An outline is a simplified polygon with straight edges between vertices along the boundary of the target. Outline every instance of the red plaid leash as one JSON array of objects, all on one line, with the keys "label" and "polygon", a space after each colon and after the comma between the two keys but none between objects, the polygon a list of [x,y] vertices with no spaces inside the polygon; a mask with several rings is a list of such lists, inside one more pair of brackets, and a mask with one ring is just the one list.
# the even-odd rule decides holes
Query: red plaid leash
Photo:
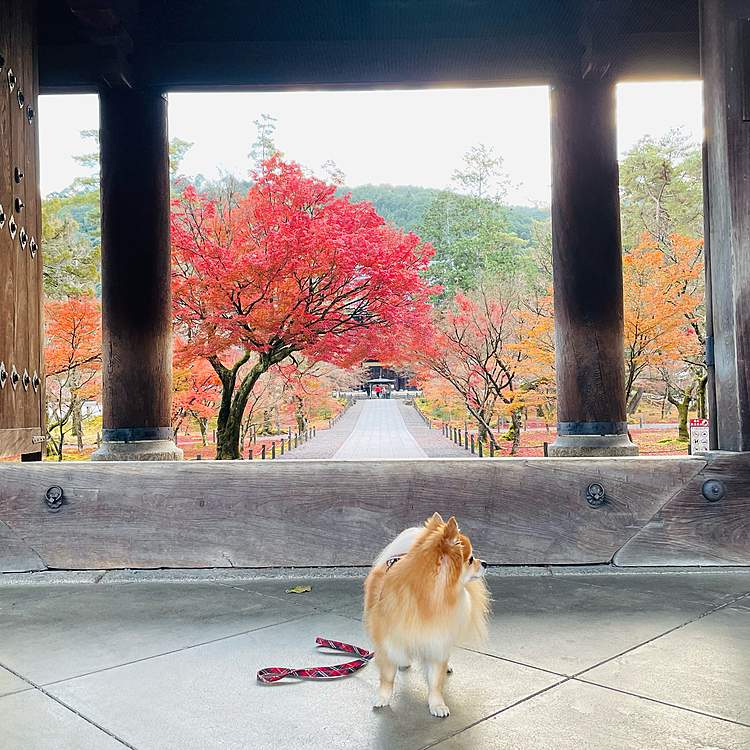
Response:
[{"label": "red plaid leash", "polygon": [[366,665],[375,654],[359,647],[318,637],[316,641],[317,645],[339,651],[356,654],[361,658],[342,664],[330,666],[300,669],[291,669],[276,667],[264,668],[257,673],[257,682],[268,683],[278,681],[286,677],[294,677],[320,679],[332,679],[349,675],[357,671]]}]

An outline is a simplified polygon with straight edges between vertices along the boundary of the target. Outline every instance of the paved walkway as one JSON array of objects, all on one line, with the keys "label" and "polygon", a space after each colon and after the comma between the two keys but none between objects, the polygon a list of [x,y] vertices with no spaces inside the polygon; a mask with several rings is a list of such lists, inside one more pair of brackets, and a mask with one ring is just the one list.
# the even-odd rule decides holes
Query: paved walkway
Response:
[{"label": "paved walkway", "polygon": [[[568,568],[488,577],[493,600],[488,642],[455,651],[444,695],[452,714],[443,720],[430,716],[426,704],[426,679],[420,666],[398,674],[392,706],[375,712],[371,707],[377,688],[376,668],[371,665],[349,678],[331,681],[287,681],[263,686],[255,682],[255,671],[266,666],[314,666],[347,662],[348,657],[314,648],[316,635],[371,648],[362,623],[362,579],[313,577],[257,580],[258,573],[239,570],[181,572],[153,571],[80,572],[78,579],[92,583],[32,584],[61,574],[0,575],[0,749],[7,750],[416,750],[732,750],[750,747],[750,571],[620,572]],[[300,583],[312,587],[307,594],[284,593]]]},{"label": "paved walkway", "polygon": [[427,457],[427,453],[421,448],[406,426],[395,399],[372,399],[364,402],[364,406],[353,431],[332,457],[336,460],[383,459],[404,458],[410,459]]}]

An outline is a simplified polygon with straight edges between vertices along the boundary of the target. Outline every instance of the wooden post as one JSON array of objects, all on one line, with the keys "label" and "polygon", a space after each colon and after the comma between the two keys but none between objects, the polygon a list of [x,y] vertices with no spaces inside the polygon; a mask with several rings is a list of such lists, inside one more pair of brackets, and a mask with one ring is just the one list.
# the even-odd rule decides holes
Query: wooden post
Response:
[{"label": "wooden post", "polygon": [[267,444],[263,443],[261,449],[261,459],[264,460],[266,459],[266,445]]},{"label": "wooden post", "polygon": [[275,459],[276,457],[276,444],[274,440],[271,445],[271,459]]},{"label": "wooden post", "polygon": [[616,135],[616,105],[614,80],[560,80],[551,88],[552,214],[556,364],[558,419],[557,440],[548,448],[551,456],[635,455],[639,451],[627,436],[623,347],[623,294]]},{"label": "wooden post", "polygon": [[285,441],[283,438],[280,442],[280,452],[281,456],[283,456],[285,451]]},{"label": "wooden post", "polygon": [[750,3],[725,0],[703,0],[701,4],[701,54],[706,142],[704,153],[704,202],[706,281],[706,361],[709,377],[707,391],[711,448],[729,451],[750,451],[750,35]]},{"label": "wooden post", "polygon": [[478,454],[480,458],[483,457],[483,445],[481,440],[478,440]]},{"label": "wooden post", "polygon": [[473,434],[471,436],[471,453],[474,454],[475,452],[475,442]]},{"label": "wooden post", "polygon": [[91,456],[92,460],[181,460],[183,453],[175,444],[171,421],[172,382],[172,318],[169,173],[166,96],[158,90],[102,89],[100,93],[101,217],[102,255],[103,446]]}]

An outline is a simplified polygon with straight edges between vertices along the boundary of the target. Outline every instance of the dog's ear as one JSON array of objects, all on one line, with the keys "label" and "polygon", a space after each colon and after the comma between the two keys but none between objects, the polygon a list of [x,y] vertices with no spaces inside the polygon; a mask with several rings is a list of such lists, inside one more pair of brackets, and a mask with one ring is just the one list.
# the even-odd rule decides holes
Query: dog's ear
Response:
[{"label": "dog's ear", "polygon": [[435,512],[431,518],[426,522],[425,526],[430,529],[436,528],[440,525],[443,524],[443,520],[439,513]]},{"label": "dog's ear", "polygon": [[459,530],[455,518],[451,517],[444,527],[443,532],[443,538],[451,541],[456,544],[460,542],[459,537]]}]

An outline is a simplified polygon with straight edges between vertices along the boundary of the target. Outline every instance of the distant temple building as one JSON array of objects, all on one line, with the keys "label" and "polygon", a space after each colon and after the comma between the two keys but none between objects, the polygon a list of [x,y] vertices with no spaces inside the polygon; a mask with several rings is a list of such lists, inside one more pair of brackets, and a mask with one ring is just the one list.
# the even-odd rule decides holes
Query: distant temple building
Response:
[{"label": "distant temple building", "polygon": [[362,366],[366,373],[360,389],[367,391],[369,395],[375,387],[378,386],[387,393],[393,390],[401,390],[414,389],[414,385],[406,386],[414,379],[414,373],[407,370],[396,370],[385,364],[373,359],[367,359],[362,362]]}]

